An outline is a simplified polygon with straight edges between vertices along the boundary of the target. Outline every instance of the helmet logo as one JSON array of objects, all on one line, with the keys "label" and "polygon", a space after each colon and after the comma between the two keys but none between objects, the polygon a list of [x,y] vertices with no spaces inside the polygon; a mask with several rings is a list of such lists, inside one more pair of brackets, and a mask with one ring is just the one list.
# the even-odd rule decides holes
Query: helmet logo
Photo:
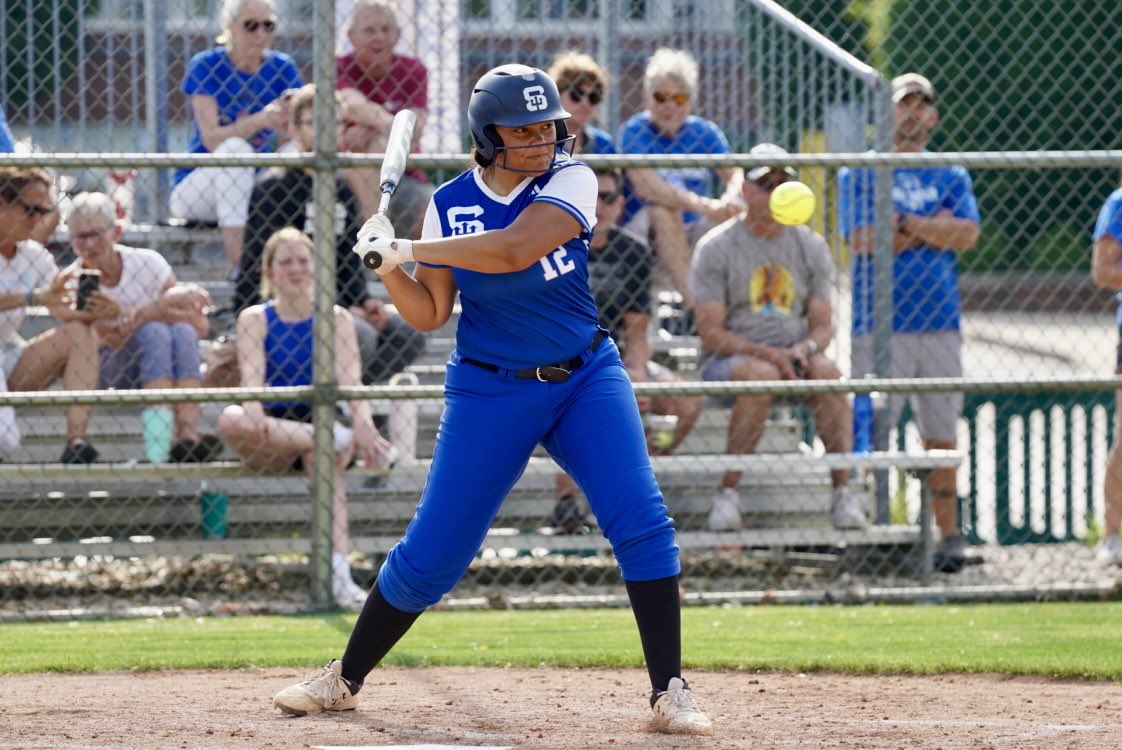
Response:
[{"label": "helmet logo", "polygon": [[539,85],[527,87],[523,89],[523,96],[526,101],[526,107],[527,111],[532,112],[542,110],[548,108],[548,101],[543,87]]}]

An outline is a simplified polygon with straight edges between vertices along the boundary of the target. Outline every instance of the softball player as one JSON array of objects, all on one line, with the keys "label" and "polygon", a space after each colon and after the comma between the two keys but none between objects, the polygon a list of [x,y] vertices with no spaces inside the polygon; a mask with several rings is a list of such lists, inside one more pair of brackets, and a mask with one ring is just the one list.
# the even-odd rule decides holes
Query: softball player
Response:
[{"label": "softball player", "polygon": [[[504,65],[487,72],[474,87],[467,112],[477,166],[439,188],[430,202],[421,241],[393,239],[392,226],[376,215],[364,228],[355,252],[380,251],[384,263],[378,271],[402,317],[420,331],[436,330],[449,319],[457,290],[462,304],[455,347],[446,369],[445,405],[427,484],[403,539],[389,552],[342,656],[303,682],[277,693],[273,703],[287,714],[354,709],[363,680],[427,607],[438,602],[466,572],[504,498],[518,480],[538,442],[581,485],[619,563],[639,629],[651,681],[655,730],[671,733],[709,734],[712,723],[697,707],[680,670],[679,561],[673,526],[651,468],[634,394],[615,345],[601,328],[587,278],[588,243],[595,221],[597,180],[587,165],[569,159],[565,112],[555,84],[543,71],[521,65]],[[412,277],[398,267],[413,260],[419,261]]]}]

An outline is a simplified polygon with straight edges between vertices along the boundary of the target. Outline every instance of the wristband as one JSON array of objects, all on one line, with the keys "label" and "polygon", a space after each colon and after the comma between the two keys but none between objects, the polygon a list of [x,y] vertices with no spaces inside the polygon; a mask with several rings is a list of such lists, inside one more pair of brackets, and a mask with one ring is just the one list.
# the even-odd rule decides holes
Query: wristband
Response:
[{"label": "wristband", "polygon": [[37,295],[34,288],[29,288],[25,293],[24,301],[26,307],[36,306],[38,303]]}]

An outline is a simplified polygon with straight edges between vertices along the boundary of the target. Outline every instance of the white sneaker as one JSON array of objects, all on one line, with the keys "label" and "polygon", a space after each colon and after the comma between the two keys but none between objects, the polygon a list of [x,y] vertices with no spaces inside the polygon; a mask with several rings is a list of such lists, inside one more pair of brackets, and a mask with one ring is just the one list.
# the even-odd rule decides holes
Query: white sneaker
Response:
[{"label": "white sneaker", "polygon": [[361,610],[367,596],[367,592],[355,583],[348,572],[345,576],[341,575],[332,577],[332,593],[334,601],[342,608],[356,611]]},{"label": "white sneaker", "polygon": [[1104,538],[1096,550],[1096,560],[1102,565],[1107,566],[1122,565],[1122,538],[1118,535],[1111,535]]},{"label": "white sneaker", "polygon": [[300,683],[280,691],[274,698],[274,706],[287,715],[301,716],[322,711],[335,711],[354,710],[358,704],[357,697],[353,695],[347,683],[341,676],[342,663],[338,660],[332,660],[321,670],[314,673]]},{"label": "white sneaker", "polygon": [[724,486],[713,495],[711,509],[708,516],[708,528],[712,531],[719,531],[740,530],[743,526],[740,513],[740,499],[738,491],[734,488]]},{"label": "white sneaker", "polygon": [[869,523],[863,503],[855,496],[847,485],[833,488],[830,515],[833,526],[837,529],[856,529],[865,528]]},{"label": "white sneaker", "polygon": [[712,733],[712,722],[695,704],[692,692],[684,680],[676,677],[670,680],[667,690],[657,694],[655,701],[652,706],[654,712],[653,729],[658,732],[672,734],[708,735]]}]

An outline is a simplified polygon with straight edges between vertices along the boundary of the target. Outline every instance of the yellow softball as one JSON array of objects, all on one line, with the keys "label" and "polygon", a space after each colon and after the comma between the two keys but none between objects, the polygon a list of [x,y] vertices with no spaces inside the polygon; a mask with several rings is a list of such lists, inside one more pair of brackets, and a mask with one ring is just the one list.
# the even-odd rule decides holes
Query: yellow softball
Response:
[{"label": "yellow softball", "polygon": [[773,190],[769,200],[769,209],[774,219],[781,224],[792,226],[805,223],[811,218],[816,206],[816,197],[810,188],[804,183],[797,181],[789,181],[780,185]]}]

